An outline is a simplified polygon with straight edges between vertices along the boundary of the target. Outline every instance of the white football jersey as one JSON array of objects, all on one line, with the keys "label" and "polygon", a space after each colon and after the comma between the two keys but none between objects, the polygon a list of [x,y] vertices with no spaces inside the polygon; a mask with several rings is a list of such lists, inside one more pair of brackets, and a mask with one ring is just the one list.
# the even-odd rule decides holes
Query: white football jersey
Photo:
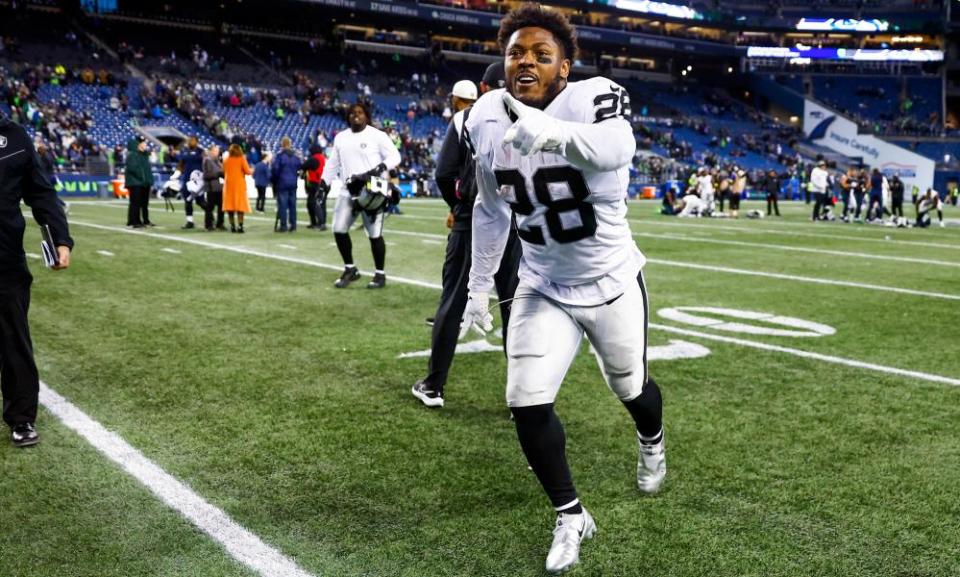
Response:
[{"label": "white football jersey", "polygon": [[504,135],[514,122],[503,102],[504,88],[488,92],[475,103],[464,126],[477,161],[478,195],[474,212],[474,258],[470,284],[471,291],[489,292],[505,239],[491,238],[507,229],[512,209],[522,243],[521,278],[546,296],[567,304],[594,305],[607,301],[623,293],[628,282],[635,282],[645,260],[634,241],[626,219],[630,161],[636,149],[629,123],[629,97],[624,89],[608,79],[598,77],[568,84],[543,111],[563,122],[566,130],[587,135],[576,139],[580,153],[595,160],[594,166],[620,164],[615,169],[601,170],[576,167],[558,151],[537,153],[524,157],[510,144],[503,144]]},{"label": "white football jersey", "polygon": [[339,132],[334,139],[332,151],[324,167],[322,180],[329,184],[338,178],[344,182],[351,176],[367,172],[382,163],[390,170],[401,163],[401,155],[388,135],[380,130],[369,125],[359,132],[354,132],[349,129]]}]

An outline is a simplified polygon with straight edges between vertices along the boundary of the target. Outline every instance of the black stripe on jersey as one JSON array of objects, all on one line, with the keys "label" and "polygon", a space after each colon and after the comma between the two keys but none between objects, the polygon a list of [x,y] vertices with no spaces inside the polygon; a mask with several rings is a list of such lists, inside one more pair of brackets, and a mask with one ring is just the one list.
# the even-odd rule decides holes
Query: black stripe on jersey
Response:
[{"label": "black stripe on jersey", "polygon": [[645,281],[642,269],[638,274],[637,280],[643,296],[644,306],[644,323],[643,340],[644,344],[643,359],[643,368],[644,372],[642,381],[645,387],[649,377],[647,357],[648,343],[649,306],[648,294],[645,285]]}]

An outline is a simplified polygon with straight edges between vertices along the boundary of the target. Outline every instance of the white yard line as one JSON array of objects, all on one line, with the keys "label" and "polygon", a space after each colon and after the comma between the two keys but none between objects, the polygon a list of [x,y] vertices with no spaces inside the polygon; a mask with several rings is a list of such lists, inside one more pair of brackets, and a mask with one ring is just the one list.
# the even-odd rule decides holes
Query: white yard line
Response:
[{"label": "white yard line", "polygon": [[938,260],[872,254],[868,253],[844,251],[785,245],[708,238],[691,236],[659,233],[640,233],[634,232],[633,237],[647,237],[661,240],[665,239],[678,241],[766,249],[814,254],[819,254],[852,258],[904,262],[914,264],[925,264],[946,267],[960,267],[960,262],[954,262]]},{"label": "white yard line", "polygon": [[[942,376],[891,367],[849,359],[757,342],[692,331],[651,323],[651,327],[669,332],[691,336],[697,336],[744,346],[777,352],[870,370],[954,385],[960,385],[960,380]],[[266,252],[232,247],[186,238],[94,224],[74,221],[74,224],[121,233],[133,234],[179,241],[215,249],[233,252],[328,269],[341,270],[341,266],[324,264],[304,259],[293,258]],[[417,280],[391,276],[392,281],[441,291],[442,285]],[[900,292],[906,289],[865,285],[860,287],[893,292]],[[833,281],[829,284],[838,283],[850,286],[842,281]],[[722,272],[731,272],[737,269],[722,270]],[[956,296],[950,296],[946,298],[960,299]],[[917,294],[918,290],[907,294]],[[937,293],[921,295],[932,296]]]},{"label": "white yard line", "polygon": [[[730,223],[729,219],[725,220],[717,219],[717,224],[709,224],[705,222],[715,222],[709,219],[700,219],[693,222],[689,221],[677,222],[679,221],[643,220],[630,217],[629,221],[632,225],[643,226],[651,225],[687,229],[720,230],[753,234],[786,234],[792,236],[880,243],[887,244],[920,246],[956,250],[960,250],[960,244],[951,244],[890,238],[886,239],[836,234],[825,232],[808,232],[788,231],[769,228],[756,228],[752,222],[741,226],[719,224],[721,222]],[[437,212],[435,216],[425,216],[424,213],[417,214],[403,213],[400,218],[438,222],[445,218],[444,214]],[[884,232],[888,234],[897,234],[903,232],[897,229],[869,226],[860,227],[856,225],[850,225],[852,231],[873,232]],[[829,224],[813,224],[782,222],[778,221],[776,225],[808,226],[813,229],[826,228]]]},{"label": "white yard line", "polygon": [[34,253],[30,252],[26,252],[25,254],[27,258],[38,260],[42,259],[41,255]]},{"label": "white yard line", "polygon": [[676,334],[700,338],[768,351],[784,353],[803,358],[811,359],[829,363],[864,369],[887,374],[903,376],[931,382],[960,386],[960,379],[952,378],[934,374],[897,368],[840,357],[807,351],[749,340],[705,333],[650,322],[649,327],[654,329]]},{"label": "white yard line", "polygon": [[[162,239],[175,242],[180,242],[213,249],[299,264],[331,270],[342,271],[344,265],[332,265],[306,259],[276,254],[253,249],[219,244],[187,237],[147,232],[137,229],[128,229],[80,221],[72,220],[71,225],[86,227],[118,233],[124,233]],[[442,285],[390,275],[391,281],[434,289],[439,289]],[[360,271],[366,274],[373,275],[372,271]]]},{"label": "white yard line", "polygon": [[813,277],[802,276],[716,266],[648,258],[647,263],[683,268],[777,279],[798,282],[857,288],[863,289],[950,300],[960,300],[960,295],[917,290],[895,287]]},{"label": "white yard line", "polygon": [[[766,228],[755,228],[751,226],[731,226],[698,224],[690,222],[670,222],[654,220],[646,220],[628,219],[631,224],[639,226],[645,226],[649,225],[681,228],[685,229],[720,230],[746,233],[751,234],[780,234],[813,238],[848,240],[856,242],[868,242],[881,243],[889,245],[905,245],[920,246],[953,250],[960,250],[960,244],[956,245],[898,239],[891,238],[887,239],[823,233],[788,231]],[[853,229],[868,232],[885,232],[889,234],[897,234],[900,230],[893,228],[882,228],[870,227],[862,229]]]},{"label": "white yard line", "polygon": [[182,254],[180,250],[175,249],[167,247],[160,249],[164,252],[172,254]]},{"label": "white yard line", "polygon": [[78,434],[104,455],[146,487],[157,497],[222,546],[230,556],[264,577],[314,577],[290,559],[236,522],[225,512],[211,504],[185,484],[168,473],[115,433],[110,431],[41,381],[40,386],[40,402],[65,425]]},{"label": "white yard line", "polygon": [[102,256],[111,257],[116,256],[112,252],[104,250],[97,250],[96,253],[102,255]]},{"label": "white yard line", "polygon": [[[648,258],[647,262],[652,264],[724,273],[768,278],[796,282],[848,287],[907,295],[950,300],[960,300],[960,294],[943,293],[872,284],[805,276],[766,272],[748,269],[742,269],[652,258]],[[342,266],[321,263],[263,252],[245,248],[222,245],[183,236],[176,236],[76,221],[70,221],[80,226],[86,226],[114,232],[124,232],[132,234],[139,234],[181,242],[247,254],[252,254],[335,270],[342,270]],[[445,235],[394,230],[387,230],[388,234],[441,240],[445,239]],[[422,281],[411,282],[423,283],[419,286],[434,286]],[[337,246],[331,242],[328,246]]]}]

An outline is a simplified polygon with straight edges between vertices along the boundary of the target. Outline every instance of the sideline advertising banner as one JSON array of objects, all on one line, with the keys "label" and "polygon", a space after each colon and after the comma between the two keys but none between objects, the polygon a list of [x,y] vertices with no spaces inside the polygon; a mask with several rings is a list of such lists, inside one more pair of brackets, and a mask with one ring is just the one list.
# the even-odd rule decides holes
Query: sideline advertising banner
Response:
[{"label": "sideline advertising banner", "polygon": [[857,124],[825,107],[807,99],[805,104],[803,130],[809,141],[849,157],[862,159],[863,163],[871,168],[878,167],[886,176],[899,175],[908,192],[914,184],[922,190],[933,186],[935,173],[935,161],[901,147],[887,142],[872,135],[859,134]]}]

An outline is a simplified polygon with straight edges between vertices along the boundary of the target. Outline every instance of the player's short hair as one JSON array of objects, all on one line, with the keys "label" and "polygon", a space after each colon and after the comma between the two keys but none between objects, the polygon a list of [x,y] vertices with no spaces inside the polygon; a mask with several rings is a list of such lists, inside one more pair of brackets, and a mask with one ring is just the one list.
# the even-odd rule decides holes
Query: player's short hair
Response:
[{"label": "player's short hair", "polygon": [[544,8],[537,3],[527,2],[510,12],[501,22],[498,34],[498,43],[502,52],[505,52],[511,36],[519,29],[530,27],[542,28],[550,32],[563,49],[565,58],[572,60],[576,58],[578,50],[576,30],[562,13]]}]

